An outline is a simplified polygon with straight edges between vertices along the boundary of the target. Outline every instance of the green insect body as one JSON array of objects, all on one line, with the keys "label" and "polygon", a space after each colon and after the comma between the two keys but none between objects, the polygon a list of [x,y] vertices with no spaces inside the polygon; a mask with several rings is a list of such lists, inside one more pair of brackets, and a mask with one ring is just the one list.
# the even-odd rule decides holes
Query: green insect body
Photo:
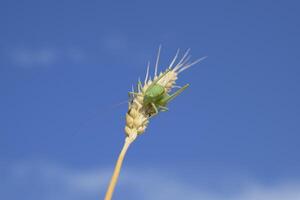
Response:
[{"label": "green insect body", "polygon": [[152,102],[156,102],[161,100],[164,97],[165,93],[165,88],[162,86],[158,84],[156,84],[151,87],[151,88],[149,87],[146,91],[144,96],[144,100],[143,101],[145,105],[146,103],[146,105]]},{"label": "green insect body", "polygon": [[145,93],[144,100],[144,105],[148,106],[147,105],[152,107],[154,111],[154,114],[151,116],[155,116],[160,111],[168,111],[167,104],[177,96],[190,85],[188,84],[187,84],[181,88],[171,95],[166,92],[164,87],[159,85],[160,84],[156,84],[151,87],[149,87]]},{"label": "green insect body", "polygon": [[[159,111],[168,111],[167,104],[182,92],[190,85],[188,84],[187,84],[182,87],[178,90],[172,94],[168,94],[168,93],[164,87],[158,83],[160,79],[164,77],[169,71],[168,69],[167,71],[149,85],[145,92],[142,89],[142,85],[139,81],[138,85],[142,92],[144,97],[143,102],[143,103],[146,108],[150,108],[153,112],[151,112],[151,117],[157,115]],[[139,94],[137,93],[133,93],[137,95]]]}]

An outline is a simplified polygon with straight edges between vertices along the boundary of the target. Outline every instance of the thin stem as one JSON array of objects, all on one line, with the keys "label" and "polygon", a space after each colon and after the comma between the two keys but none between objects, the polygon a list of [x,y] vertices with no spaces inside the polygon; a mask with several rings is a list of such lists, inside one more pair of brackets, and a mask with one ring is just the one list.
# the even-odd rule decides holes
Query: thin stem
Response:
[{"label": "thin stem", "polygon": [[114,189],[117,183],[117,182],[120,172],[125,155],[130,145],[134,140],[134,139],[127,137],[126,136],[125,142],[117,160],[114,171],[109,184],[105,197],[105,200],[111,200],[113,195]]}]

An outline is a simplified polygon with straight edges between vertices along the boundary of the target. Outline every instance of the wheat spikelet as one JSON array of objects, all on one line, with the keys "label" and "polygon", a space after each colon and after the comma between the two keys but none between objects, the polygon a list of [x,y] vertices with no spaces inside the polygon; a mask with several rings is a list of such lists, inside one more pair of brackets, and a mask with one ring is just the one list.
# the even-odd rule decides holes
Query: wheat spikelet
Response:
[{"label": "wheat spikelet", "polygon": [[132,137],[135,135],[143,133],[145,130],[149,121],[144,109],[142,102],[143,102],[143,98],[142,96],[138,96],[134,98],[131,103],[130,103],[128,112],[126,114],[126,122],[125,131],[127,135],[127,136]]}]

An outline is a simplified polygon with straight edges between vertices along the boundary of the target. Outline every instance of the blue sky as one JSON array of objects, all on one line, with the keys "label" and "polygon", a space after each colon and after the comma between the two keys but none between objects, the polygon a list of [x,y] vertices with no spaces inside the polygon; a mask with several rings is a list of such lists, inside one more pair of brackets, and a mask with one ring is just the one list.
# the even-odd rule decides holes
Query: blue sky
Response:
[{"label": "blue sky", "polygon": [[1,1],[0,6],[0,122],[0,173],[1,199],[73,199],[79,198],[93,199],[102,197],[124,138],[124,118],[128,105],[115,106],[127,99],[127,93],[138,78],[144,76],[148,59],[154,64],[158,46],[162,44],[161,71],[166,67],[179,48],[183,51],[190,47],[193,59],[208,56],[204,61],[181,74],[177,84],[191,83],[191,87],[169,105],[170,110],[153,119],[146,133],[138,138],[129,150],[116,192],[115,199],[126,197],[132,199],[181,199],[186,194],[190,194],[190,199],[206,198],[210,200],[237,199],[300,199],[300,140],[299,131],[300,110],[299,77],[300,24],[299,3],[294,1],[120,1]]}]

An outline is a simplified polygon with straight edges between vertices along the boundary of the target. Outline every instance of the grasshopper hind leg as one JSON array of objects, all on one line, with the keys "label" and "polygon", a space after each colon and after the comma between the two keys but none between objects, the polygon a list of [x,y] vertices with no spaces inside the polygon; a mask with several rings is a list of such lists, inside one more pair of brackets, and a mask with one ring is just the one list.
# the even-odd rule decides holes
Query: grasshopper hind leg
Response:
[{"label": "grasshopper hind leg", "polygon": [[186,89],[189,85],[190,84],[187,84],[185,85],[178,90],[172,94],[170,95],[166,95],[166,97],[161,100],[161,104],[164,105],[165,105],[176,97]]}]

